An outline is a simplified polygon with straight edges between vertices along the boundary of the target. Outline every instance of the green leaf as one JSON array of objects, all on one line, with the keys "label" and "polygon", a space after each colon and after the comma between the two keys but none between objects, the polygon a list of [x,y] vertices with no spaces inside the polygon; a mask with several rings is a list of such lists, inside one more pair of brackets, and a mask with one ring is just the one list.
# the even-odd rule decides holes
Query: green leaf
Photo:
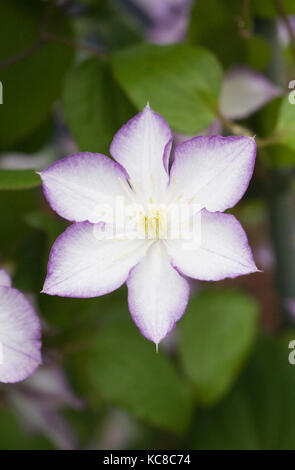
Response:
[{"label": "green leaf", "polygon": [[[32,0],[24,2],[20,0],[2,0],[0,4],[0,14],[2,26],[0,32],[0,80],[3,86],[3,102],[0,106],[0,147],[5,150],[16,145],[30,134],[34,132],[48,116],[56,100],[60,96],[65,75],[74,57],[74,48],[55,42],[45,43],[28,54],[22,54],[37,44],[38,38],[38,32],[48,6],[48,2],[39,2]],[[66,18],[59,13],[55,12],[47,29],[64,38],[72,38],[71,26]],[[7,65],[6,61],[16,56],[14,62]]]},{"label": "green leaf", "polygon": [[13,412],[7,409],[1,408],[0,413],[0,450],[51,450],[55,447],[43,436],[38,433],[33,435],[28,432],[25,432],[24,428],[18,420]]},{"label": "green leaf", "polygon": [[291,104],[289,101],[289,96],[284,96],[279,112],[277,125],[276,130],[278,137],[280,143],[288,147],[293,150],[295,150],[295,104]]},{"label": "green leaf", "polygon": [[267,158],[264,163],[271,165],[269,166],[278,167],[289,167],[294,165],[295,163],[295,149],[291,150],[290,148],[283,145],[272,145],[267,148],[267,152],[266,154]]},{"label": "green leaf", "polygon": [[175,131],[190,134],[195,134],[203,130],[210,125],[215,118],[217,109],[222,77],[222,71],[218,62],[211,53],[201,48],[197,48],[186,44],[181,44],[162,46],[145,44],[114,53],[112,61],[115,77],[140,111],[149,101],[152,108],[163,116]]},{"label": "green leaf", "polygon": [[[243,0],[206,0],[206,2],[195,2],[191,15],[189,27],[189,41],[193,44],[200,46],[206,47],[216,54],[218,58],[226,68],[235,64],[245,64],[256,69],[263,70],[269,62],[271,55],[270,47],[260,36],[254,35],[243,35],[239,28],[239,20],[243,13]],[[252,17],[250,9],[247,16],[244,20],[245,24],[243,29],[252,31]],[[215,12],[212,14],[207,14],[210,12]]]},{"label": "green leaf", "polygon": [[121,90],[112,77],[108,64],[103,59],[97,58],[91,58],[73,68],[68,77],[66,84],[64,96],[64,104],[66,120],[68,125],[81,151],[107,153],[112,139],[116,131],[134,114],[134,110]]},{"label": "green leaf", "polygon": [[27,224],[35,230],[39,230],[45,232],[48,237],[49,244],[52,245],[56,239],[61,233],[61,232],[65,230],[67,226],[63,220],[57,218],[40,211],[37,211],[26,214],[24,218]]},{"label": "green leaf", "polygon": [[30,189],[38,186],[42,183],[40,177],[34,170],[0,170],[0,190],[15,190]]},{"label": "green leaf", "polygon": [[41,123],[35,128],[33,132],[29,134],[23,139],[17,142],[17,144],[13,144],[10,148],[6,147],[5,151],[11,152],[24,153],[30,155],[37,152],[45,147],[45,146],[50,139],[53,133],[54,127],[54,118],[52,113]]},{"label": "green leaf", "polygon": [[92,12],[92,19],[94,23],[95,31],[101,42],[108,51],[112,51],[126,47],[132,44],[139,43],[142,39],[143,29],[137,15],[136,14],[132,15],[132,11],[127,6],[116,0],[105,0],[98,5],[93,5]]},{"label": "green leaf", "polygon": [[238,57],[241,64],[241,59],[244,55],[244,39],[239,35],[237,18],[241,12],[242,8],[242,0],[206,0],[206,2],[195,2],[191,14],[191,18],[189,28],[189,39],[192,44],[206,47],[214,52],[220,60],[226,67],[235,63]]},{"label": "green leaf", "polygon": [[18,258],[18,250],[25,239],[31,231],[25,222],[24,217],[26,213],[37,210],[40,204],[40,196],[36,190],[26,190],[12,191],[9,190],[5,191],[1,191],[0,196],[1,229],[0,232],[0,255],[5,259],[11,254],[17,258]]},{"label": "green leaf", "polygon": [[117,322],[104,328],[96,339],[90,364],[92,378],[98,389],[105,398],[112,403],[126,409],[132,414],[157,427],[178,433],[182,432],[187,428],[192,410],[191,394],[187,384],[179,375],[170,361],[161,353],[156,353],[155,346],[143,338],[131,322]]},{"label": "green leaf", "polygon": [[269,63],[271,56],[271,50],[269,45],[264,39],[259,36],[254,35],[244,40],[246,41],[244,42],[245,52],[245,58],[244,62],[249,66],[257,70],[263,71]]},{"label": "green leaf", "polygon": [[195,449],[246,449],[250,450],[257,449],[276,450],[295,449],[294,437],[295,433],[295,405],[294,398],[295,390],[294,367],[288,363],[288,342],[281,344],[281,340],[264,337],[260,340],[252,355],[246,370],[230,394],[215,408],[208,410],[200,410],[196,420],[196,430]]},{"label": "green leaf", "polygon": [[[280,16],[277,9],[274,1],[266,0],[253,0],[251,3],[251,8],[254,14],[261,17],[271,19]],[[294,0],[281,0],[282,6],[286,14],[289,15],[295,14],[295,5]]]},{"label": "green leaf", "polygon": [[242,367],[252,345],[256,333],[258,308],[253,299],[244,293],[237,291],[215,291],[209,290],[202,293],[196,298],[191,300],[184,316],[180,323],[181,333],[180,352],[184,367],[188,375],[194,384],[198,398],[202,403],[209,405],[219,400],[228,390],[236,378]]}]

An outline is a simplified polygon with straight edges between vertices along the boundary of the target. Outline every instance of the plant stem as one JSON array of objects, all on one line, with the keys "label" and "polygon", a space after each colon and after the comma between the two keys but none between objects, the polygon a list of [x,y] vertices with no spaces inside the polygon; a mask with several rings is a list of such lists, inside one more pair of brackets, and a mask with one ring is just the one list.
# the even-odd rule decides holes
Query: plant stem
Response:
[{"label": "plant stem", "polygon": [[295,60],[295,39],[292,27],[288,16],[285,11],[284,6],[281,0],[274,0],[277,11],[281,17],[281,18],[285,25],[288,32],[290,43],[291,50]]},{"label": "plant stem", "polygon": [[218,118],[226,129],[231,132],[232,135],[237,136],[243,135],[244,136],[254,137],[258,148],[263,148],[272,145],[279,142],[279,136],[275,133],[265,138],[256,137],[255,132],[248,128],[240,125],[228,119],[224,116],[217,110],[216,113]]},{"label": "plant stem", "polygon": [[[281,327],[289,325],[291,320],[286,308],[286,301],[291,298],[295,298],[295,252],[293,239],[294,221],[293,192],[292,194],[292,169],[287,169],[273,168],[269,170],[267,188],[267,195],[268,203],[271,235],[275,252],[276,264],[276,279],[279,296],[282,315],[281,322]],[[258,19],[256,22],[255,28],[257,33],[262,35],[266,41],[270,44],[272,51],[272,59],[266,71],[270,80],[280,86],[284,86],[285,78],[285,73],[284,64],[282,58],[281,47],[278,38],[276,21]]]}]

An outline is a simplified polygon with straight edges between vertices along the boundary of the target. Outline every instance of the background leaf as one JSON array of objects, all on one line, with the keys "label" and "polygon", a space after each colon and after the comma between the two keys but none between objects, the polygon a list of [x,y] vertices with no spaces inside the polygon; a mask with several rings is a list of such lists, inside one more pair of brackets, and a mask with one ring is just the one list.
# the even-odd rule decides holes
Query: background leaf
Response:
[{"label": "background leaf", "polygon": [[186,372],[194,384],[199,400],[205,404],[212,404],[221,398],[228,390],[239,373],[253,343],[257,326],[258,308],[254,300],[246,294],[238,291],[208,291],[202,293],[196,298],[191,300],[184,316],[180,323],[181,331],[180,353]]},{"label": "background leaf", "polygon": [[289,102],[288,96],[285,96],[282,102],[279,112],[277,125],[276,130],[277,131],[280,143],[284,144],[293,150],[295,150],[295,105]]},{"label": "background leaf", "polygon": [[0,449],[5,450],[29,450],[33,449],[40,450],[53,450],[54,448],[52,444],[43,436],[39,434],[29,435],[26,433],[21,424],[13,412],[8,410],[0,409],[0,420],[1,424],[0,431]]},{"label": "background leaf", "polygon": [[211,410],[202,411],[197,415],[196,432],[196,449],[260,449],[275,450],[294,449],[295,415],[294,395],[295,391],[294,368],[288,362],[288,356],[289,352],[287,343],[283,344],[272,338],[265,337],[260,340],[251,357],[248,367],[233,390],[220,405]]},{"label": "background leaf", "polygon": [[104,328],[95,340],[90,366],[93,380],[103,396],[112,403],[123,407],[136,416],[157,427],[163,428],[177,433],[185,430],[188,424],[192,409],[191,394],[187,384],[176,371],[172,363],[161,353],[156,354],[155,345],[142,338],[137,328],[129,322],[117,322]]},{"label": "background leaf", "polygon": [[[251,9],[243,20],[243,26],[240,25],[240,19],[244,13],[244,4],[242,0],[208,0],[205,2],[195,1],[190,18],[189,33],[189,40],[192,44],[205,47],[214,52],[225,67],[228,67],[235,64],[239,65],[243,64],[263,70],[269,62],[271,55],[269,46],[264,39],[253,33],[253,21]],[[244,29],[248,34],[243,33]],[[209,11],[213,13],[208,15]]]},{"label": "background leaf", "polygon": [[[264,0],[253,0],[251,3],[251,8],[254,14],[260,17],[270,19],[274,18],[278,16],[278,12],[274,1]],[[281,0],[282,6],[287,15],[291,15],[295,14],[295,4],[293,0]]]},{"label": "background leaf", "polygon": [[39,175],[33,170],[0,170],[0,190],[11,190],[28,189],[36,187],[41,184],[41,180]]},{"label": "background leaf", "polygon": [[[0,17],[5,19],[2,23],[0,33],[0,80],[3,86],[3,102],[0,106],[0,148],[5,150],[15,145],[40,126],[40,123],[46,119],[55,101],[60,95],[65,75],[74,56],[74,49],[68,46],[52,42],[45,44],[37,50],[21,60],[16,61],[8,66],[1,66],[4,61],[24,51],[37,43],[39,29],[44,17],[48,2],[38,2],[31,0],[24,2],[20,0],[2,0],[0,4]],[[55,15],[55,19],[58,25],[54,33],[67,38],[72,37],[72,31],[69,23],[65,17]]]},{"label": "background leaf", "polygon": [[129,102],[114,80],[112,76],[107,62],[99,58],[91,58],[76,66],[72,69],[67,81],[64,96],[64,105],[66,120],[72,133],[81,151],[85,151],[103,153],[108,153],[111,141],[115,133],[134,113],[134,109]]},{"label": "background leaf", "polygon": [[112,62],[115,77],[140,111],[149,101],[152,108],[163,116],[175,131],[190,134],[197,134],[209,126],[216,117],[216,113],[222,77],[222,71],[218,62],[211,53],[201,48],[196,48],[186,44],[179,44],[167,46],[142,45],[129,48],[114,54]]}]

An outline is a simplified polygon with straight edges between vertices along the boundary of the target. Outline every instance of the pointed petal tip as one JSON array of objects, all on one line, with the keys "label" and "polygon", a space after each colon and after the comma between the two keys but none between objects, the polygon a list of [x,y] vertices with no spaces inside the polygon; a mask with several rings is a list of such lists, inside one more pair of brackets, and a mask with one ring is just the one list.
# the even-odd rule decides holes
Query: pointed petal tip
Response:
[{"label": "pointed petal tip", "polygon": [[42,294],[50,295],[54,295],[46,285],[46,282],[45,282],[43,287],[41,291],[39,292]]},{"label": "pointed petal tip", "polygon": [[147,101],[147,103],[145,107],[144,107],[142,112],[144,113],[148,113],[153,110],[151,109],[149,101]]}]

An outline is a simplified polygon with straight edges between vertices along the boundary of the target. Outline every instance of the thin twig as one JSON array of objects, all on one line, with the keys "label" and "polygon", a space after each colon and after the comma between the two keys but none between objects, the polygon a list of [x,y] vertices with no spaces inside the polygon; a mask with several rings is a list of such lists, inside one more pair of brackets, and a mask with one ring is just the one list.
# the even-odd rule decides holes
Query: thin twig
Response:
[{"label": "thin twig", "polygon": [[254,132],[250,129],[244,126],[240,126],[240,125],[233,122],[228,119],[220,113],[218,113],[218,117],[226,129],[230,132],[235,136],[246,136],[255,138],[256,145],[260,148],[262,148],[278,143],[280,137],[275,133],[265,138],[256,137]]},{"label": "thin twig", "polygon": [[275,6],[281,18],[285,25],[289,35],[291,50],[295,60],[295,38],[293,30],[287,14],[284,8],[284,6],[281,0],[274,0]]},{"label": "thin twig", "polygon": [[44,45],[44,41],[41,36],[44,29],[45,29],[49,22],[53,12],[56,5],[56,0],[50,0],[45,10],[39,25],[38,29],[38,33],[37,40],[32,45],[25,49],[3,60],[0,64],[0,70],[9,67],[9,66],[26,58],[38,51]]},{"label": "thin twig", "polygon": [[57,42],[78,49],[83,50],[93,55],[101,56],[103,52],[98,50],[98,49],[89,45],[77,42],[68,38],[62,37],[52,32],[48,32],[47,30],[55,8],[56,6],[56,0],[51,0],[48,4],[48,9],[47,7],[38,29],[38,36],[36,42],[27,48],[20,52],[0,62],[0,70],[8,67],[20,61],[25,59],[41,49],[42,47],[50,42]]},{"label": "thin twig", "polygon": [[43,32],[42,36],[46,42],[52,41],[53,42],[57,42],[78,49],[83,50],[91,54],[99,56],[103,55],[103,51],[101,51],[95,47],[88,44],[78,42],[74,40],[72,40],[68,38],[62,37],[53,33],[47,32]]},{"label": "thin twig", "polygon": [[250,37],[252,33],[251,32],[246,26],[247,20],[249,14],[250,4],[250,0],[244,0],[243,5],[242,12],[240,16],[238,18],[238,28],[241,36],[246,37],[246,38]]},{"label": "thin twig", "polygon": [[20,61],[28,57],[38,51],[44,44],[43,42],[39,40],[39,41],[35,43],[31,46],[24,50],[16,54],[5,59],[1,62],[0,63],[0,70],[8,67],[14,64],[15,63]]}]

